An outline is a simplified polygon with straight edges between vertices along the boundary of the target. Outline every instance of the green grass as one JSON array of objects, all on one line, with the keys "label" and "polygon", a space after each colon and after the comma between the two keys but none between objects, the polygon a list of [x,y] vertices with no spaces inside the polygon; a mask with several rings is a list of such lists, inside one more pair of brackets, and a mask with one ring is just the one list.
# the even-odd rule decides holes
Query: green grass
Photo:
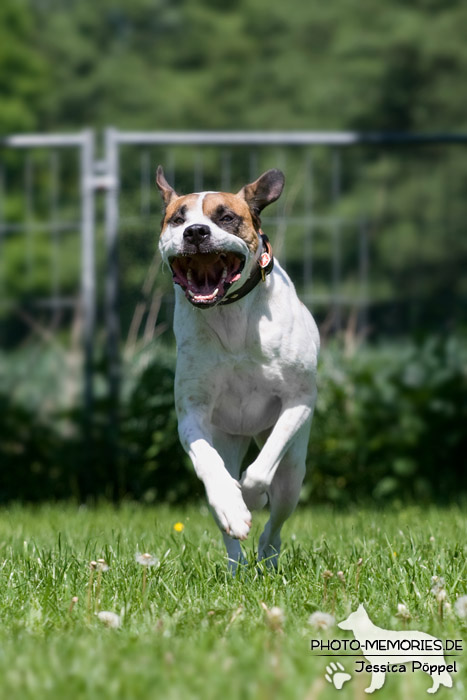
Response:
[{"label": "green grass", "polygon": [[[196,698],[289,699],[313,700],[364,698],[370,675],[353,673],[355,659],[339,659],[353,677],[339,692],[324,680],[327,659],[310,652],[310,638],[327,638],[309,627],[308,618],[316,609],[332,613],[339,622],[363,601],[373,621],[381,627],[419,629],[446,639],[464,639],[467,625],[453,611],[441,613],[430,588],[432,574],[445,577],[448,603],[467,592],[467,517],[461,509],[409,508],[382,512],[364,510],[342,513],[322,508],[297,512],[284,528],[284,544],[278,573],[256,570],[254,553],[264,515],[256,516],[253,531],[245,548],[250,564],[234,579],[226,572],[222,540],[205,506],[185,510],[127,505],[117,509],[104,505],[94,508],[76,508],[72,506],[14,507],[0,511],[0,663],[1,697],[27,698]],[[432,680],[423,672],[389,675],[375,698],[424,698]],[[94,578],[90,610],[88,606],[89,562],[103,556],[111,568],[102,575],[99,609],[116,612],[122,619],[121,629],[107,629],[96,616],[97,574]],[[464,698],[467,675],[464,653],[451,690],[440,688],[436,698]],[[147,570],[146,594],[142,596],[142,568],[135,560],[135,553],[148,551],[159,557],[160,564]],[[280,607],[285,615],[283,630],[271,625],[262,604]],[[396,617],[398,603],[405,603],[412,615],[407,624]],[[333,627],[328,638],[352,637]],[[335,573],[326,586],[322,573],[327,569]],[[173,530],[175,521],[184,522],[182,534]],[[80,599],[70,613],[69,608],[73,595]],[[335,574],[343,571],[345,584]]]}]

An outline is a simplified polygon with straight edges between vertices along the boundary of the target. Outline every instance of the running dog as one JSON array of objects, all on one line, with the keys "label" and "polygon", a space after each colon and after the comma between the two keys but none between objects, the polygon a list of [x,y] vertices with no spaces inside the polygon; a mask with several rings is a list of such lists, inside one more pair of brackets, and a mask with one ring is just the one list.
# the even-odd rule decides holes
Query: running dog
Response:
[{"label": "running dog", "polygon": [[[239,561],[244,562],[239,542],[248,536],[252,520],[250,511],[270,504],[270,518],[259,540],[258,557],[277,566],[282,525],[296,508],[304,475],[308,440],[316,398],[316,370],[320,336],[312,316],[298,298],[292,281],[274,258],[268,239],[261,231],[260,214],[262,209],[279,198],[284,185],[284,175],[278,170],[269,170],[235,194],[210,191],[179,196],[169,184],[160,165],[156,179],[165,207],[159,246],[163,261],[171,268],[175,288],[174,330],[177,344],[175,399],[181,443],[191,459],[198,478],[203,482],[210,507],[223,536],[231,569],[235,571]],[[240,476],[242,463],[252,438],[260,449],[258,456]]]}]

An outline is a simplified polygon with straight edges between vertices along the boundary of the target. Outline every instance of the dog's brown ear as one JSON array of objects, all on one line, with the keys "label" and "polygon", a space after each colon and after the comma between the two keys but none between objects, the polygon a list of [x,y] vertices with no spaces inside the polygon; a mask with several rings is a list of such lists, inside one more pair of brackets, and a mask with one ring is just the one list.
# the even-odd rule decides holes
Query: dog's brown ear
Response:
[{"label": "dog's brown ear", "polygon": [[271,169],[262,174],[257,180],[243,187],[237,194],[245,199],[250,209],[255,215],[259,215],[263,208],[277,200],[281,194],[285,183],[285,178],[282,172],[277,169]]},{"label": "dog's brown ear", "polygon": [[165,207],[167,207],[171,200],[178,196],[174,189],[169,185],[165,178],[163,169],[161,165],[158,165],[156,173],[156,184],[161,194]]}]

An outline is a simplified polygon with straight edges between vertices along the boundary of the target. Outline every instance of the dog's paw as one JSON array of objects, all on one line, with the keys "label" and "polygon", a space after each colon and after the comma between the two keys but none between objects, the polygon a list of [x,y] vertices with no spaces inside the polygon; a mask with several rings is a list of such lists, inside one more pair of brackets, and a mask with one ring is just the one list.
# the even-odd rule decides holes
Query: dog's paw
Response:
[{"label": "dog's paw", "polygon": [[252,519],[251,514],[243,500],[241,491],[238,482],[232,480],[230,489],[225,487],[213,493],[208,494],[208,498],[209,502],[220,528],[226,532],[229,536],[241,540],[245,540],[251,527]]},{"label": "dog's paw", "polygon": [[249,474],[247,470],[243,476],[241,482],[242,493],[244,501],[250,510],[258,510],[263,508],[268,502],[268,496],[266,490],[266,486],[263,482],[256,479]]}]

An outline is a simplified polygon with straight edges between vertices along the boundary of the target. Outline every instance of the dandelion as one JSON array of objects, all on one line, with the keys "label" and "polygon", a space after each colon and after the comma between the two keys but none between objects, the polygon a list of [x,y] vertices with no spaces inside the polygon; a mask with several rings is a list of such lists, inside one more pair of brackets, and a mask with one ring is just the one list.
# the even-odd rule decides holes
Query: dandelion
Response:
[{"label": "dandelion", "polygon": [[137,553],[135,559],[136,557],[136,562],[143,566],[142,591],[142,595],[144,600],[145,595],[147,576],[147,568],[154,566],[158,563],[158,559],[154,556],[149,553],[142,553],[144,554]]},{"label": "dandelion", "polygon": [[321,611],[317,611],[310,615],[308,620],[308,624],[312,627],[317,630],[327,630],[335,625],[335,619],[333,615]]},{"label": "dandelion", "polygon": [[431,592],[435,597],[438,602],[442,601],[446,598],[445,581],[443,577],[436,576],[432,576],[431,582],[432,582]]},{"label": "dandelion", "polygon": [[274,606],[269,609],[265,603],[261,603],[266,615],[267,625],[274,631],[282,631],[283,626],[285,621],[285,615],[283,610],[279,606]]},{"label": "dandelion", "polygon": [[95,597],[95,610],[97,613],[100,603],[100,594],[102,577],[102,573],[108,571],[110,567],[108,565],[102,557],[96,561],[98,562],[92,562],[96,564],[95,568],[98,572],[96,588]]},{"label": "dandelion", "polygon": [[69,614],[71,614],[75,605],[78,601],[80,599],[76,596],[73,596],[70,602],[69,609]]},{"label": "dandelion", "polygon": [[97,567],[97,562],[93,560],[89,564],[90,575],[89,576],[87,592],[87,611],[88,621],[90,620],[91,606],[91,602],[93,586],[94,572]]},{"label": "dandelion", "polygon": [[431,537],[430,535],[429,541],[432,543],[436,542],[435,541],[435,537],[432,535]]},{"label": "dandelion", "polygon": [[178,533],[184,532],[183,531],[185,527],[183,523],[181,522],[176,522],[173,527],[174,531]]},{"label": "dandelion", "polygon": [[154,556],[148,553],[142,553],[144,554],[137,553],[135,557],[137,563],[145,567],[152,567],[158,563],[158,559]]},{"label": "dandelion", "polygon": [[409,620],[411,616],[409,611],[406,605],[402,603],[399,603],[397,607],[397,611],[396,616],[405,621]]},{"label": "dandelion", "polygon": [[115,613],[108,611],[102,611],[97,614],[98,619],[107,627],[116,629],[121,627],[121,619],[119,615]]},{"label": "dandelion", "polygon": [[266,617],[266,621],[271,630],[281,633],[285,619],[285,615],[282,609],[278,606],[274,606],[269,609],[265,603],[261,602],[261,606],[265,612]]},{"label": "dandelion", "polygon": [[456,600],[454,604],[454,608],[457,615],[462,618],[467,618],[467,595],[463,595]]},{"label": "dandelion", "polygon": [[438,609],[441,620],[443,616],[443,605],[446,599],[447,595],[445,588],[445,581],[443,577],[438,576],[434,575],[431,580],[432,584],[431,592],[435,597],[438,603]]}]

